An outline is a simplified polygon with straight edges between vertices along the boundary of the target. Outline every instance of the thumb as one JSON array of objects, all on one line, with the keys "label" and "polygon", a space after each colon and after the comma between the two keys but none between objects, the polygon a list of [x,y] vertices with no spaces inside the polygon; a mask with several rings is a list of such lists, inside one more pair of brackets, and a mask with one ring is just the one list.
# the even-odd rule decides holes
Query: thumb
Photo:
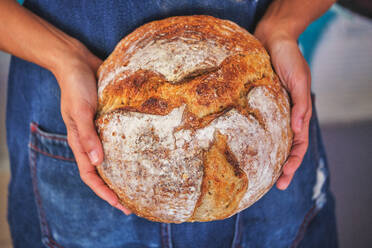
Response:
[{"label": "thumb", "polygon": [[78,133],[79,141],[83,150],[88,156],[92,165],[98,165],[102,163],[103,159],[103,152],[102,145],[96,131],[94,123],[94,118],[95,112],[91,107],[86,107],[85,111],[84,111],[74,118],[76,126]]}]

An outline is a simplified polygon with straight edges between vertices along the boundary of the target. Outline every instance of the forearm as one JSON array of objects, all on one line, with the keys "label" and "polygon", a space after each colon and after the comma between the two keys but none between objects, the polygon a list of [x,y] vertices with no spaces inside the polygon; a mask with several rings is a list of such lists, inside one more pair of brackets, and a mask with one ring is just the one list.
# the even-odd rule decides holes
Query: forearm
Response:
[{"label": "forearm", "polygon": [[258,24],[255,33],[256,37],[260,39],[264,44],[268,42],[269,36],[286,36],[291,39],[297,40],[299,36],[306,28],[310,23],[319,17],[330,8],[332,4],[336,2],[335,0],[275,0],[269,7],[265,14]]},{"label": "forearm", "polygon": [[0,0],[0,34],[0,50],[7,52],[21,58],[39,65],[53,72],[64,63],[72,60],[76,57],[81,56],[81,43],[69,36],[31,12],[21,6],[15,0]]}]

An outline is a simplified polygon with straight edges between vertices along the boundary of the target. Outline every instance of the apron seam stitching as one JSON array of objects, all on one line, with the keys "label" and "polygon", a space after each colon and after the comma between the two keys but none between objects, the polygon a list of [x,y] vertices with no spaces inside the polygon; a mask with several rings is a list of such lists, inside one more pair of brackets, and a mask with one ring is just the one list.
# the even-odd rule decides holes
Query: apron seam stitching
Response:
[{"label": "apron seam stitching", "polygon": [[[55,240],[51,237],[49,227],[47,223],[44,210],[42,205],[41,198],[37,185],[37,177],[36,168],[37,170],[36,155],[37,153],[34,151],[30,151],[29,158],[30,156],[30,165],[33,189],[35,196],[36,204],[38,208],[38,212],[39,214],[41,231],[46,237],[48,241],[47,246],[54,248],[55,247],[60,248],[64,248],[55,241],[53,241]],[[31,142],[30,145],[31,147]]]},{"label": "apron seam stitching", "polygon": [[63,156],[53,155],[44,151],[41,150],[34,145],[30,143],[29,146],[30,148],[36,152],[40,153],[46,156],[51,157],[55,159],[68,161],[71,162],[75,162],[75,159],[69,158],[67,158]]},{"label": "apron seam stitching", "polygon": [[240,228],[239,228],[240,226],[240,212],[236,214],[235,225],[234,230],[234,234],[232,243],[231,247],[233,248],[238,247],[239,243],[240,233],[239,234]]},{"label": "apron seam stitching", "polygon": [[[44,134],[37,129],[34,129],[35,125],[36,124],[32,123],[32,128],[31,132],[36,133],[41,136],[48,139],[61,141],[66,142],[67,142],[67,139],[66,138],[58,137],[52,135],[48,135]],[[37,125],[36,126],[37,128]]]},{"label": "apron seam stitching", "polygon": [[314,204],[310,210],[309,210],[305,216],[303,221],[301,224],[300,228],[299,228],[296,236],[290,247],[293,248],[297,247],[299,244],[303,239],[306,231],[309,225],[313,219],[318,213],[320,210],[321,209],[317,208],[315,202]]},{"label": "apron seam stitching", "polygon": [[166,243],[168,233],[167,232],[166,225],[165,223],[161,223],[160,226],[161,239],[162,243],[162,247],[165,248],[169,248],[167,241]]},{"label": "apron seam stitching", "polygon": [[171,225],[170,223],[167,224],[168,238],[168,244],[169,248],[173,248],[172,242]]}]

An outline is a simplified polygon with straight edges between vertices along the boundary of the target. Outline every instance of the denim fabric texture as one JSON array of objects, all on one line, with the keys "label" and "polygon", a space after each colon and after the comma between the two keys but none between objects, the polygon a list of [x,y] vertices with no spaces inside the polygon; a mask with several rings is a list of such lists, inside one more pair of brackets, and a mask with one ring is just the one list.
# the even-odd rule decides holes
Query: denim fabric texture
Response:
[{"label": "denim fabric texture", "polygon": [[[315,110],[311,120],[309,148],[302,164],[287,191],[279,191],[274,187],[260,200],[251,207],[225,220],[199,223],[168,224],[152,222],[134,215],[126,216],[98,197],[81,181],[73,155],[66,138],[66,129],[60,113],[60,90],[56,80],[52,73],[46,69],[12,56],[9,77],[7,115],[7,138],[11,167],[11,181],[9,187],[8,219],[15,248],[63,247],[67,248],[84,247],[94,248],[191,247],[337,247],[337,239],[334,214],[334,201],[329,189],[327,162]],[[238,1],[226,0],[113,0],[102,1],[84,0],[79,1],[67,0],[26,0],[23,6],[84,43],[95,54],[104,60],[110,54],[118,42],[137,27],[149,21],[177,15],[206,14],[233,21],[252,32],[255,24],[263,13],[269,1],[242,0]]]}]

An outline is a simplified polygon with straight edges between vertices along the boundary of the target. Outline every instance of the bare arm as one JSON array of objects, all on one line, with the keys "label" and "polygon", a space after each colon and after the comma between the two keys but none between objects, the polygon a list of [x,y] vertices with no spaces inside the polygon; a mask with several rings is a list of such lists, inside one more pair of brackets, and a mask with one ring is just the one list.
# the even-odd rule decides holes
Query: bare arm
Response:
[{"label": "bare arm", "polygon": [[291,117],[291,126],[294,133],[294,139],[291,152],[283,168],[283,173],[277,182],[277,187],[283,190],[288,187],[295,173],[302,161],[308,147],[309,123],[312,113],[312,108],[310,92],[311,90],[311,77],[310,70],[303,56],[298,47],[297,42],[298,37],[306,28],[309,24],[323,14],[336,0],[275,0],[270,6],[264,16],[258,24],[254,34],[263,44],[271,56],[272,62],[275,69],[282,82],[287,89],[291,97],[292,102]]},{"label": "bare arm", "polygon": [[104,183],[98,175],[94,166],[100,164],[103,159],[103,152],[101,143],[97,135],[93,121],[96,110],[97,100],[96,72],[102,61],[94,55],[81,43],[21,6],[15,0],[0,0],[0,49],[21,58],[39,65],[51,71],[56,78],[61,89],[61,113],[67,128],[68,140],[78,165],[81,179],[99,196],[113,206],[127,214],[131,212],[126,209],[119,203],[116,195]]},{"label": "bare arm", "polygon": [[270,39],[275,38],[272,36],[282,35],[292,39],[297,40],[300,35],[307,27],[310,24],[328,10],[337,0],[274,0],[265,13],[265,14],[258,24],[255,33],[256,37],[260,38],[265,45],[269,45],[268,43]]},{"label": "bare arm", "polygon": [[63,62],[70,61],[73,59],[79,60],[79,57],[89,56],[89,51],[77,40],[69,36],[21,6],[14,0],[0,0],[0,23],[3,25],[0,25],[0,50],[7,52],[21,58],[39,65],[55,73]]}]

